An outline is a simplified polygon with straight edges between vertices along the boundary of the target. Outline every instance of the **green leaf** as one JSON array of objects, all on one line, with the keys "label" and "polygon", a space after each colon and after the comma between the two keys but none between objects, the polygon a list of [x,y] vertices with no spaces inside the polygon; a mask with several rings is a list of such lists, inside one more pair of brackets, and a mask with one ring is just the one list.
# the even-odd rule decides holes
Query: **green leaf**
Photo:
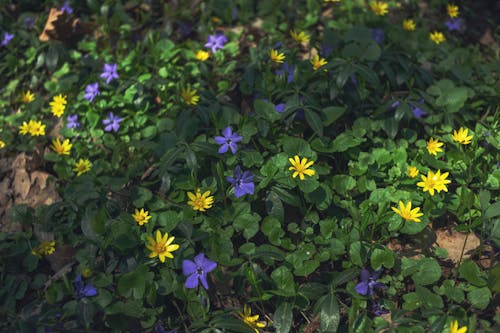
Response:
[{"label": "green leaf", "polygon": [[146,279],[152,280],[153,276],[153,273],[149,272],[147,266],[141,266],[133,271],[122,275],[118,281],[117,289],[119,293],[123,296],[128,298],[132,297],[136,299],[142,299],[145,291],[146,285]]},{"label": "green leaf", "polygon": [[331,144],[332,150],[331,152],[342,152],[347,150],[350,148],[358,146],[363,142],[365,141],[365,139],[354,136],[353,133],[349,132],[344,132],[339,135],[333,140]]},{"label": "green leaf", "polygon": [[441,297],[432,292],[428,289],[424,287],[417,285],[416,288],[416,294],[418,295],[420,302],[425,308],[432,309],[438,309],[443,308],[444,305]]},{"label": "green leaf", "polygon": [[340,322],[340,318],[339,307],[337,300],[334,294],[330,294],[325,296],[325,297],[322,301],[320,313],[321,326],[321,330],[325,332],[337,332],[338,327]]},{"label": "green leaf", "polygon": [[393,251],[390,250],[386,248],[375,248],[372,253],[370,258],[371,262],[371,265],[374,270],[378,270],[379,269],[383,266],[390,269],[394,266],[394,262],[395,260]]},{"label": "green leaf", "polygon": [[323,124],[319,115],[313,111],[307,108],[304,112],[305,118],[310,127],[312,128],[314,132],[320,136],[323,136]]},{"label": "green leaf", "polygon": [[482,310],[483,310],[487,307],[490,302],[492,295],[488,287],[481,287],[483,288],[478,288],[471,291],[467,294],[467,298],[470,303],[476,308]]},{"label": "green leaf", "polygon": [[243,231],[243,235],[247,240],[254,236],[258,232],[259,228],[259,222],[262,218],[256,213],[245,213],[239,215],[235,218],[233,226],[234,226],[235,230],[239,231]]},{"label": "green leaf", "polygon": [[274,270],[271,274],[271,279],[275,282],[279,292],[278,294],[284,296],[294,296],[296,292],[295,289],[295,285],[293,275],[287,267],[282,265]]},{"label": "green leaf", "polygon": [[[431,258],[425,258],[414,261],[412,267],[417,271],[413,274],[411,274],[411,277],[414,282],[419,285],[426,285],[434,283],[438,281],[441,276],[441,268],[435,259]],[[402,270],[403,275],[407,276],[409,271]]]},{"label": "green leaf", "polygon": [[290,330],[292,323],[293,316],[292,307],[292,303],[284,302],[279,305],[274,314],[273,320],[274,326],[276,329],[276,333],[286,333],[290,332]]},{"label": "green leaf", "polygon": [[366,244],[359,241],[356,241],[351,244],[349,249],[349,253],[352,263],[356,265],[357,266],[364,266],[364,263],[367,261],[368,253],[370,247]]},{"label": "green leaf", "polygon": [[275,110],[274,104],[270,102],[259,99],[254,100],[254,109],[257,114],[258,115],[272,123],[281,119],[281,114]]},{"label": "green leaf", "polygon": [[352,190],[356,185],[356,180],[352,177],[349,175],[334,175],[332,178],[331,182],[332,184],[332,188],[338,193],[344,195],[348,195],[348,191]]},{"label": "green leaf", "polygon": [[459,274],[460,278],[466,279],[471,284],[478,287],[482,287],[486,286],[486,280],[483,275],[479,268],[475,262],[471,260],[466,260],[461,263],[459,270]]},{"label": "green leaf", "polygon": [[484,219],[489,219],[500,215],[500,201],[498,201],[493,204],[489,206],[486,210],[484,214]]},{"label": "green leaf", "polygon": [[338,119],[347,111],[347,107],[332,106],[331,107],[327,107],[322,109],[321,111],[324,117],[323,124],[324,126],[328,126],[335,122]]},{"label": "green leaf", "polygon": [[277,219],[276,218],[271,216],[266,216],[262,224],[262,231],[268,238],[271,244],[276,245],[280,245],[281,243],[281,239],[285,234],[285,233],[281,227],[281,222]]}]

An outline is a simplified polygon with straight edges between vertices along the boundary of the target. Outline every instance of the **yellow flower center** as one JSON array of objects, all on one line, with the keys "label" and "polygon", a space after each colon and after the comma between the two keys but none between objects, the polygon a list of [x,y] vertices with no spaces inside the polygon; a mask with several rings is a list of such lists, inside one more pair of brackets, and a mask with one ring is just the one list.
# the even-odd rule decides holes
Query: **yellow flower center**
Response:
[{"label": "yellow flower center", "polygon": [[162,253],[166,251],[166,245],[163,243],[156,243],[154,246],[154,252],[158,253],[158,254]]}]

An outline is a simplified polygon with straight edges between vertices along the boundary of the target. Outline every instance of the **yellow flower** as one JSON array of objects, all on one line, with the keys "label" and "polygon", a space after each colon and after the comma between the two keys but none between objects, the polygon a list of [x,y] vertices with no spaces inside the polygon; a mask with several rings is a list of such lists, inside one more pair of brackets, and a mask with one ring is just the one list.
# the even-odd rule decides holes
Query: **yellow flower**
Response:
[{"label": "yellow flower", "polygon": [[135,213],[132,216],[137,223],[142,226],[143,225],[147,223],[148,223],[152,216],[148,214],[150,213],[149,212],[144,210],[142,207],[141,210],[135,209]]},{"label": "yellow flower", "polygon": [[58,95],[53,97],[53,99],[50,103],[51,111],[53,115],[57,117],[61,117],[64,113],[67,102],[66,100],[66,96],[62,96],[61,94]]},{"label": "yellow flower", "polygon": [[174,236],[168,237],[168,233],[162,236],[161,232],[158,229],[156,232],[156,240],[149,236],[147,237],[148,243],[145,247],[151,251],[149,258],[154,258],[158,256],[160,261],[164,264],[166,256],[171,259],[174,258],[171,252],[175,251],[179,248],[179,244],[172,244],[175,238]]},{"label": "yellow flower", "polygon": [[92,164],[89,159],[84,159],[80,158],[74,165],[73,171],[77,173],[77,176],[79,176],[91,170]]},{"label": "yellow flower", "polygon": [[429,154],[437,156],[437,153],[444,151],[439,147],[443,146],[443,143],[433,139],[434,138],[430,138],[426,145],[427,151],[428,149]]},{"label": "yellow flower", "polygon": [[200,188],[196,189],[196,194],[189,192],[187,194],[189,199],[188,204],[189,205],[193,207],[193,210],[203,212],[212,207],[214,201],[214,197],[210,195],[211,191],[205,191],[202,195],[200,189],[198,189]]},{"label": "yellow flower", "polygon": [[468,136],[468,129],[466,128],[460,127],[460,130],[459,128],[458,133],[455,129],[452,136],[454,141],[464,145],[470,144],[473,137],[473,135]]},{"label": "yellow flower", "polygon": [[458,6],[454,5],[447,5],[447,11],[448,15],[452,18],[458,17],[459,15],[459,10]]},{"label": "yellow flower", "polygon": [[69,155],[72,145],[69,140],[70,139],[65,139],[65,140],[61,142],[58,137],[52,141],[51,149],[52,148],[57,154],[62,155]]},{"label": "yellow flower", "polygon": [[196,105],[198,102],[200,97],[196,94],[198,90],[194,89],[192,91],[190,86],[186,86],[188,87],[182,88],[181,92],[181,96],[186,104],[191,105]]},{"label": "yellow flower", "polygon": [[271,49],[269,53],[269,55],[272,61],[278,63],[283,63],[285,59],[285,57],[284,53],[279,53],[279,51],[274,49]]},{"label": "yellow flower", "polygon": [[431,33],[430,33],[429,37],[435,44],[439,44],[445,41],[446,41],[446,39],[442,32],[435,31]]},{"label": "yellow flower", "polygon": [[36,121],[30,120],[29,125],[28,123],[30,130],[30,134],[33,136],[38,136],[45,135],[45,129],[46,125],[42,124],[42,122],[40,121]]},{"label": "yellow flower", "polygon": [[419,174],[419,170],[414,166],[409,166],[407,172],[409,177],[414,178]]},{"label": "yellow flower", "polygon": [[296,31],[295,30],[291,30],[290,33],[291,36],[296,42],[301,43],[308,43],[310,39],[310,36],[303,31],[299,32],[301,33],[296,33]]},{"label": "yellow flower", "polygon": [[24,92],[21,97],[21,101],[24,103],[28,103],[32,102],[35,98],[35,95],[29,90],[25,92]]},{"label": "yellow flower", "polygon": [[249,326],[256,332],[254,333],[259,333],[259,329],[262,328],[266,327],[266,322],[264,321],[258,321],[259,319],[259,315],[256,315],[252,316],[250,307],[244,304],[244,308],[243,313],[239,312],[238,314],[242,321]]},{"label": "yellow flower", "polygon": [[466,333],[467,331],[467,326],[461,327],[463,328],[458,328],[458,322],[459,321],[455,320],[450,323],[449,332],[450,333]]},{"label": "yellow flower", "polygon": [[409,31],[414,31],[416,27],[416,26],[415,22],[411,19],[405,19],[407,20],[403,20],[403,26],[404,30]]},{"label": "yellow flower", "polygon": [[0,148],[4,148],[6,144],[5,143],[4,141],[0,140]]},{"label": "yellow flower", "polygon": [[388,13],[388,4],[382,1],[372,1],[370,4],[371,10],[378,16],[383,16]]},{"label": "yellow flower", "polygon": [[304,174],[309,176],[313,176],[315,174],[315,170],[311,169],[307,169],[315,163],[312,160],[308,162],[308,159],[304,157],[301,161],[299,157],[300,156],[296,155],[295,155],[293,159],[289,157],[289,161],[292,165],[289,169],[289,170],[293,170],[294,172],[292,176],[295,179],[298,174],[300,179],[300,180],[304,180]]},{"label": "yellow flower", "polygon": [[401,201],[399,201],[399,209],[395,207],[391,207],[391,209],[403,218],[409,221],[420,222],[422,221],[418,218],[423,215],[420,211],[420,207],[417,207],[411,210],[412,204],[410,200],[406,205]]},{"label": "yellow flower", "polygon": [[321,67],[327,64],[327,61],[323,58],[316,54],[311,61],[311,63],[313,66],[314,71],[315,71]]},{"label": "yellow flower", "polygon": [[436,173],[429,171],[427,176],[421,175],[422,182],[417,183],[417,187],[423,187],[423,192],[429,191],[429,193],[432,197],[434,195],[434,191],[440,192],[443,191],[448,192],[446,185],[447,184],[451,183],[451,181],[446,179],[450,173],[446,172],[441,174],[439,169]]},{"label": "yellow flower", "polygon": [[195,58],[201,61],[206,61],[209,57],[209,52],[202,50],[198,50],[195,55]]},{"label": "yellow flower", "polygon": [[55,241],[45,241],[41,243],[36,247],[32,249],[32,254],[37,256],[40,257],[43,255],[48,255],[52,254],[55,250]]},{"label": "yellow flower", "polygon": [[88,278],[92,276],[92,271],[91,269],[87,267],[88,268],[83,269],[82,273],[81,274],[83,278]]},{"label": "yellow flower", "polygon": [[19,127],[19,134],[24,135],[25,135],[31,132],[31,128],[29,124],[24,121],[23,120],[23,124],[20,126]]}]

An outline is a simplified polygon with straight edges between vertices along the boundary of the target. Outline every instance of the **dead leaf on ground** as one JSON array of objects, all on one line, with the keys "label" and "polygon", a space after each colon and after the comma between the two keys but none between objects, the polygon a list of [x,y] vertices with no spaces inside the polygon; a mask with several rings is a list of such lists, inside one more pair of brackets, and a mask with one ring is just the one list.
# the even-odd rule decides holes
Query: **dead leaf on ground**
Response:
[{"label": "dead leaf on ground", "polygon": [[44,28],[39,37],[39,41],[45,42],[52,40],[58,40],[64,42],[74,42],[80,40],[86,34],[90,33],[93,29],[93,25],[86,22],[81,22],[79,18],[75,18],[71,15],[56,8],[51,8]]},{"label": "dead leaf on ground", "polygon": [[478,237],[473,233],[469,233],[468,235],[464,233],[458,232],[452,229],[441,229],[436,231],[436,244],[440,247],[446,249],[448,253],[448,259],[451,259],[453,262],[458,263],[460,259],[463,247],[464,248],[462,260],[470,257],[474,250],[480,245],[480,241]]}]

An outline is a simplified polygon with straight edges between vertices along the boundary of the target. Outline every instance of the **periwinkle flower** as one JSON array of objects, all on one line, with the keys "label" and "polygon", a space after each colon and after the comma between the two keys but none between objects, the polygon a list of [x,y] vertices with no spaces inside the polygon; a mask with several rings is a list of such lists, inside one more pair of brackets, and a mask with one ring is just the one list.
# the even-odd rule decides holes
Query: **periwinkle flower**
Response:
[{"label": "periwinkle flower", "polygon": [[63,5],[60,9],[63,13],[71,14],[73,13],[73,9],[72,8],[69,4],[69,1],[65,1]]},{"label": "periwinkle flower", "polygon": [[397,100],[395,101],[391,104],[391,108],[394,109],[395,109],[400,105],[400,101]]},{"label": "periwinkle flower", "polygon": [[228,40],[226,36],[220,32],[218,32],[214,35],[209,35],[207,41],[207,42],[204,46],[211,49],[214,54],[218,49],[222,49],[227,42]]},{"label": "periwinkle flower", "polygon": [[422,109],[421,108],[417,106],[411,105],[412,109],[413,110],[411,110],[416,119],[417,118],[421,118],[426,115],[427,115],[427,112]]},{"label": "periwinkle flower", "polygon": [[237,150],[237,146],[236,143],[242,141],[243,137],[237,134],[232,132],[232,128],[229,126],[222,131],[222,136],[215,136],[214,139],[217,144],[221,145],[218,151],[221,155],[222,154],[227,152],[230,147],[232,154],[235,154]]},{"label": "periwinkle flower", "polygon": [[254,190],[255,186],[253,180],[254,175],[251,171],[246,171],[242,172],[240,166],[236,166],[233,177],[225,177],[234,187],[234,193],[236,198],[240,197],[246,194],[254,194]]},{"label": "periwinkle flower", "polygon": [[96,296],[98,293],[96,288],[90,284],[84,285],[82,281],[82,275],[78,274],[75,279],[74,288],[78,299],[80,299],[84,297],[89,297]]},{"label": "periwinkle flower", "polygon": [[116,116],[112,113],[114,112],[110,112],[108,118],[104,120],[103,119],[103,124],[106,125],[105,130],[106,132],[110,132],[112,130],[115,132],[117,132],[120,126],[120,122],[124,119],[120,118],[122,117]]},{"label": "periwinkle flower", "polygon": [[86,86],[85,91],[84,98],[90,102],[93,102],[94,98],[98,95],[100,95],[99,87],[98,83],[94,83]]},{"label": "periwinkle flower", "polygon": [[445,22],[445,24],[447,27],[449,31],[458,31],[461,29],[462,19],[460,18],[451,18]]},{"label": "periwinkle flower", "polygon": [[381,316],[381,315],[389,313],[390,311],[382,307],[382,305],[378,302],[373,302],[371,309],[372,313],[376,316]]},{"label": "periwinkle flower", "polygon": [[154,333],[177,333],[177,331],[175,330],[166,331],[166,330],[160,321],[158,321],[155,326]]},{"label": "periwinkle flower", "polygon": [[80,124],[78,121],[78,115],[74,114],[75,115],[69,115],[67,118],[67,129],[76,128],[80,126]]},{"label": "periwinkle flower", "polygon": [[368,295],[372,295],[375,288],[383,289],[387,288],[385,284],[374,281],[379,277],[382,272],[382,268],[372,274],[366,269],[363,268],[361,271],[361,282],[356,285],[355,290],[358,293],[365,296]]},{"label": "periwinkle flower", "polygon": [[276,75],[279,77],[283,76],[286,74],[288,84],[292,82],[294,80],[294,76],[295,66],[287,63],[288,62],[284,62],[280,68],[276,70]]},{"label": "periwinkle flower", "polygon": [[385,39],[385,35],[382,29],[380,28],[373,28],[375,29],[371,29],[371,34],[372,38],[377,44],[381,44]]},{"label": "periwinkle flower", "polygon": [[119,76],[117,73],[117,64],[104,64],[103,71],[100,77],[106,79],[106,83],[109,84],[113,79],[117,79]]},{"label": "periwinkle flower", "polygon": [[14,38],[14,34],[11,34],[7,32],[4,32],[3,38],[0,44],[1,46],[5,46],[9,44],[12,39]]},{"label": "periwinkle flower", "polygon": [[188,260],[183,260],[182,266],[183,274],[187,276],[185,284],[185,288],[194,288],[198,287],[200,280],[202,285],[206,289],[208,289],[207,277],[207,273],[211,272],[217,267],[217,263],[206,258],[204,254],[201,253],[194,257],[194,261]]},{"label": "periwinkle flower", "polygon": [[24,18],[23,23],[26,28],[29,29],[33,28],[35,24],[35,18],[31,16],[29,16]]},{"label": "periwinkle flower", "polygon": [[321,45],[321,49],[320,54],[322,57],[326,58],[333,53],[334,47],[334,45],[330,43],[323,42]]},{"label": "periwinkle flower", "polygon": [[280,103],[276,105],[275,106],[275,110],[280,113],[283,113],[285,111],[286,103]]}]

